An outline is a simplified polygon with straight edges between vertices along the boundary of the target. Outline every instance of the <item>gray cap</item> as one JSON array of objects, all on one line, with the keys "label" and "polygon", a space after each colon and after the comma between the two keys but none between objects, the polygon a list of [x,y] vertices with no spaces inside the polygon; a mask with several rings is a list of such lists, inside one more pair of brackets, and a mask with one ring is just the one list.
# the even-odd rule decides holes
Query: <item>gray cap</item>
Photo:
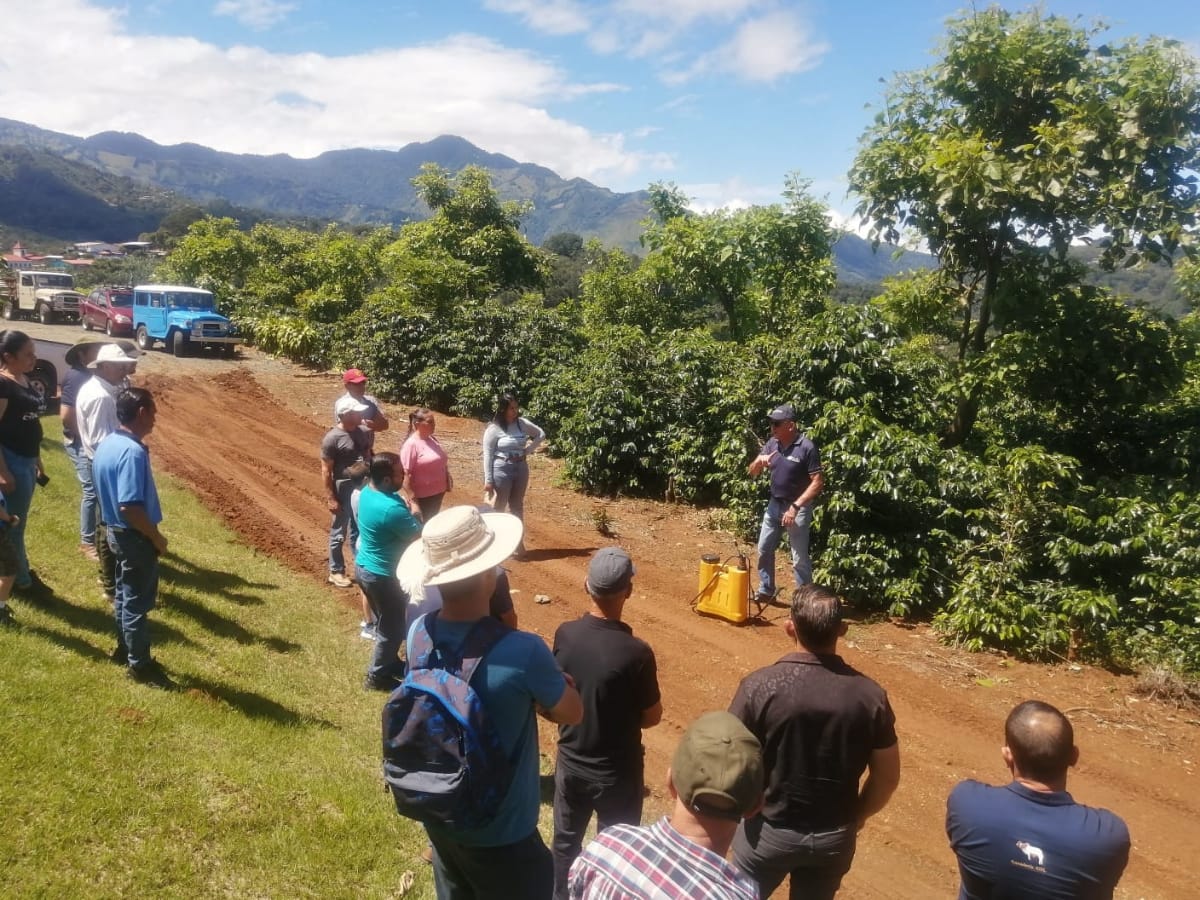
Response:
[{"label": "gray cap", "polygon": [[586,585],[590,593],[605,595],[618,593],[630,585],[636,570],[627,552],[619,547],[610,546],[602,548],[595,553],[589,565]]},{"label": "gray cap", "polygon": [[768,418],[773,422],[792,421],[796,421],[796,413],[791,403],[784,403],[777,407],[770,413]]}]

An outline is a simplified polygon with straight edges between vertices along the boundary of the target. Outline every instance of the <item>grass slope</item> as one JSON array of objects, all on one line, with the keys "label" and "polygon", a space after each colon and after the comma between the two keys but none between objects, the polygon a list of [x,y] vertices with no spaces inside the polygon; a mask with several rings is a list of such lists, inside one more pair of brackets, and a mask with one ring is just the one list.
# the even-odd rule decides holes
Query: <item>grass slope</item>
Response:
[{"label": "grass slope", "polygon": [[[399,897],[402,873],[413,870],[417,881],[406,897],[432,897],[431,872],[415,858],[424,843],[421,829],[396,815],[379,776],[379,694],[366,694],[360,687],[369,649],[357,636],[357,614],[324,589],[245,547],[177,483],[159,474],[170,554],[163,562],[159,609],[151,615],[155,652],[180,686],[170,694],[134,684],[106,658],[114,643],[111,613],[96,581],[94,565],[77,553],[78,483],[59,443],[50,437],[42,450],[52,483],[37,492],[30,520],[29,553],[35,567],[56,593],[55,601],[41,608],[17,598],[11,603],[21,628],[0,630],[0,897]],[[57,421],[46,418],[46,434],[57,435]]]}]

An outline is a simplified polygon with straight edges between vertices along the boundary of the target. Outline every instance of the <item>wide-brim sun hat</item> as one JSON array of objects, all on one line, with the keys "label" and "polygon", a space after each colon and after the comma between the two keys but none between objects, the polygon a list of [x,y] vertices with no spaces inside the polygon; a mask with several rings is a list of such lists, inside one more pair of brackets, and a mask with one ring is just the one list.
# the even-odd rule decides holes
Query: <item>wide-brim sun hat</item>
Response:
[{"label": "wide-brim sun hat", "polygon": [[96,356],[88,365],[88,369],[97,369],[101,364],[110,363],[116,363],[126,365],[135,365],[138,361],[137,356],[138,352],[135,348],[132,352],[127,352],[125,348],[114,342],[103,344]]},{"label": "wide-brim sun hat", "polygon": [[440,585],[463,580],[493,568],[512,556],[523,537],[523,522],[510,513],[481,513],[476,507],[464,505],[451,507],[440,512],[426,523],[419,539],[407,548],[397,565],[396,576],[402,584]]},{"label": "wide-brim sun hat", "polygon": [[112,343],[116,343],[113,339],[100,335],[86,334],[77,338],[69,348],[65,351],[64,356],[65,360],[69,366],[74,367],[79,364],[79,355],[84,347]]}]

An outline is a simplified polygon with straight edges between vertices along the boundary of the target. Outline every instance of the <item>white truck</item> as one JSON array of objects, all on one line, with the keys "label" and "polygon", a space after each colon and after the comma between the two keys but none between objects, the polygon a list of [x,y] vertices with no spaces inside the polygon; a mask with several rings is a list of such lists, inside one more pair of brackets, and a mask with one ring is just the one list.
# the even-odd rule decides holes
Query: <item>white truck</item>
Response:
[{"label": "white truck", "polygon": [[35,318],[45,325],[59,321],[78,321],[83,295],[74,290],[74,279],[70,274],[39,271],[20,271],[5,279],[9,284],[8,296],[4,299],[3,316],[6,320]]}]

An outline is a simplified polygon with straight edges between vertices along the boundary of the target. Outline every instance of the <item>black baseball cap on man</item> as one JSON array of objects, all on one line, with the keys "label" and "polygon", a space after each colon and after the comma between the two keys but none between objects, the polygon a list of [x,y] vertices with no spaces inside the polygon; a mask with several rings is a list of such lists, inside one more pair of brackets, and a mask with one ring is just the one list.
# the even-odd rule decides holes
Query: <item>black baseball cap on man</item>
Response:
[{"label": "black baseball cap on man", "polygon": [[796,414],[793,406],[789,403],[784,403],[773,410],[768,417],[771,422],[796,421]]}]

